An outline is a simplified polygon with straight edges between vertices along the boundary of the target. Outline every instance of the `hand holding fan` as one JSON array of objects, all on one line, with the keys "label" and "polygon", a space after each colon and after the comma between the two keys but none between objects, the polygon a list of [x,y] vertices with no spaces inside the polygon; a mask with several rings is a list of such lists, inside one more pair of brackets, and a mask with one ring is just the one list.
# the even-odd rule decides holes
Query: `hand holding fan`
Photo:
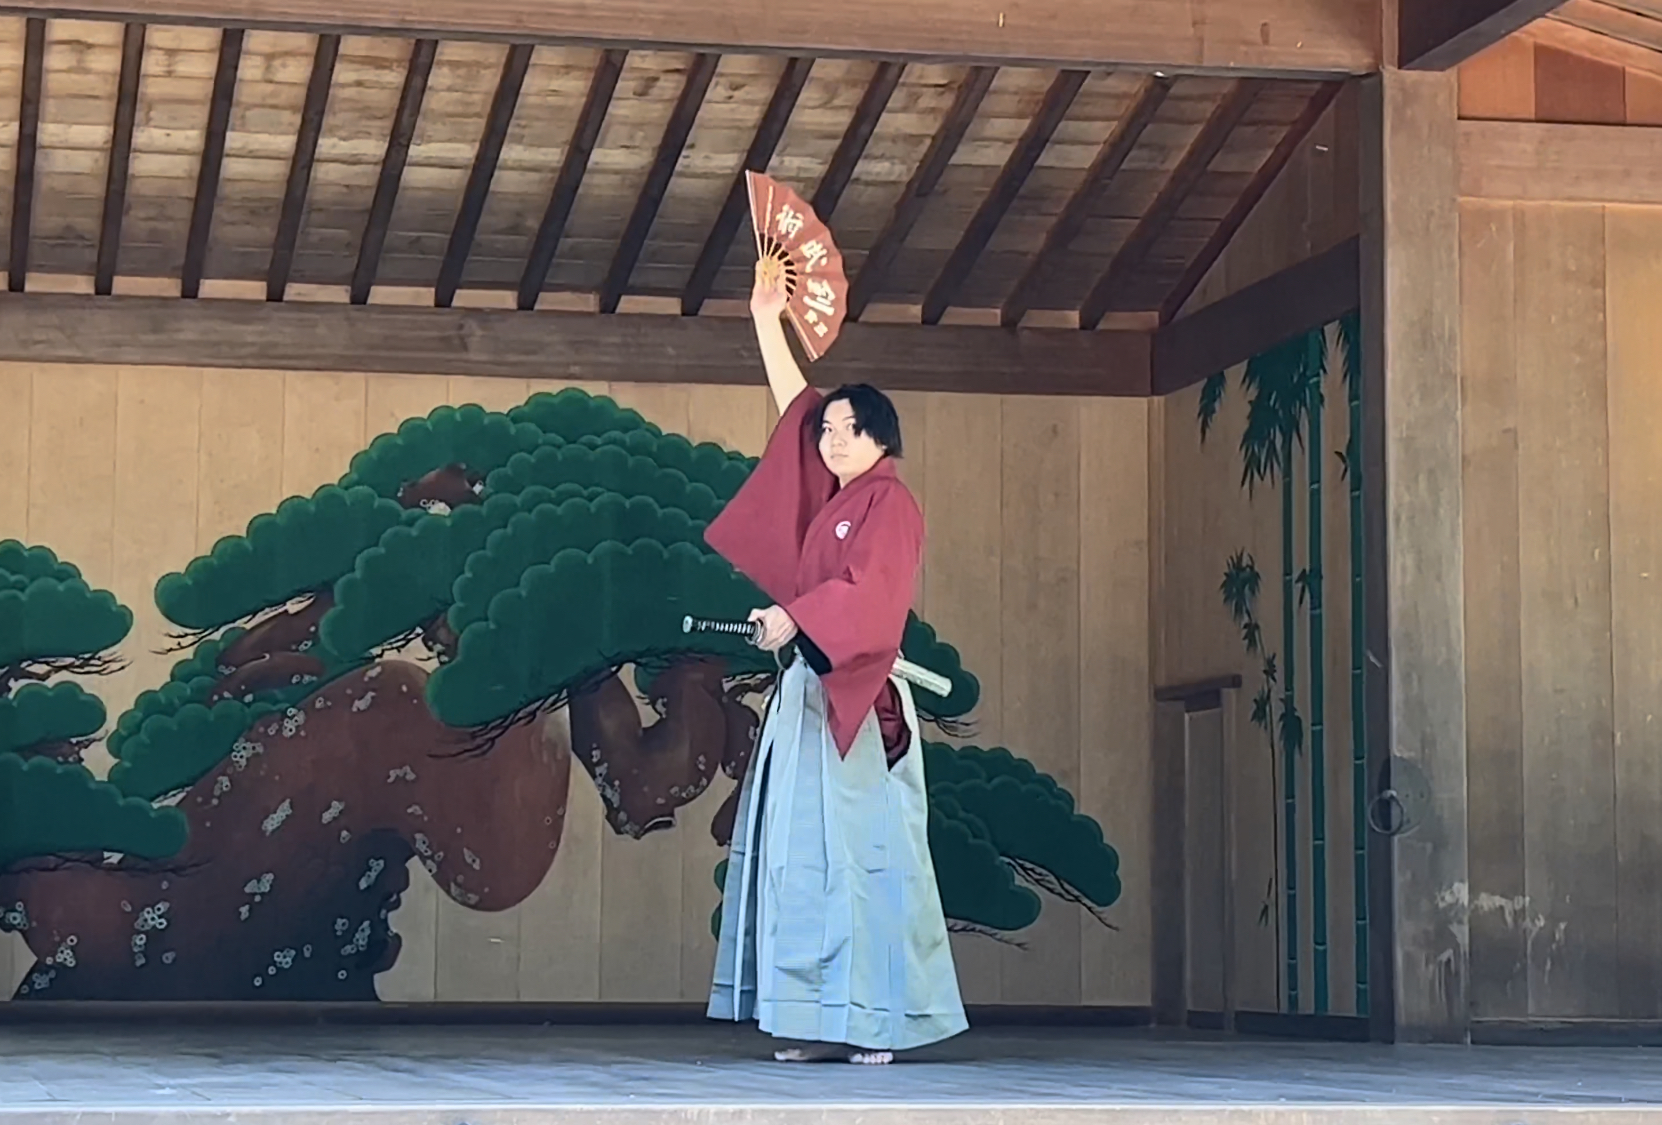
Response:
[{"label": "hand holding fan", "polygon": [[782,279],[786,300],[785,311],[803,344],[810,362],[819,359],[835,340],[845,317],[848,287],[840,254],[827,227],[795,192],[764,174],[748,171],[746,175],[760,271],[767,281]]}]

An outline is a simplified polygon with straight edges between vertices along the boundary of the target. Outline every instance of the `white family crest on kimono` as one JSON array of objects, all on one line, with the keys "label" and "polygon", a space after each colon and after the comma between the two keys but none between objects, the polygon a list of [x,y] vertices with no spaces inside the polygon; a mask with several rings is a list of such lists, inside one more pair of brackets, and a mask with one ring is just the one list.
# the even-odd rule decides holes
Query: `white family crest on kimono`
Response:
[{"label": "white family crest on kimono", "polygon": [[808,424],[822,398],[806,387],[786,409],[759,465],[706,531],[706,541],[783,608],[820,656],[811,667],[801,654],[781,672],[770,699],[759,742],[743,779],[727,871],[709,1016],[758,1022],[763,1030],[781,1038],[848,1045],[879,1053],[913,1048],[953,1036],[967,1028],[928,840],[928,802],[918,715],[906,677],[931,674],[897,662],[922,553],[923,523],[915,501],[886,459],[841,486],[819,456],[817,427]]}]

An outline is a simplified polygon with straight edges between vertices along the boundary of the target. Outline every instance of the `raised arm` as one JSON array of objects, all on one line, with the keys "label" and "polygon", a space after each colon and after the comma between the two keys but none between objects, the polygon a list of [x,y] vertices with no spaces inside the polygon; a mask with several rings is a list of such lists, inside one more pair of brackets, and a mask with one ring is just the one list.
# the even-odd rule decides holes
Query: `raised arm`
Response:
[{"label": "raised arm", "polygon": [[767,269],[772,263],[764,259],[758,261],[751,302],[751,310],[766,374],[778,411],[782,415],[808,384],[790,349],[781,318],[786,304],[783,275],[776,270]]}]

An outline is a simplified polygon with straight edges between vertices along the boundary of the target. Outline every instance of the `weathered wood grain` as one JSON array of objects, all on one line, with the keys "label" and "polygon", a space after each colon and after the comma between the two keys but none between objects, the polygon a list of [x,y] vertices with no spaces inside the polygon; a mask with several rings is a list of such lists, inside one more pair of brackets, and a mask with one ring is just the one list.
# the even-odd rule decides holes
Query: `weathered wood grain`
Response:
[{"label": "weathered wood grain", "polygon": [[[95,298],[58,294],[34,294],[0,303],[0,359],[52,362],[173,364],[211,367],[450,374],[613,381],[729,384],[753,379],[759,360],[751,324],[739,319],[453,309],[227,300],[184,302],[162,298]],[[818,384],[856,376],[889,389],[1071,395],[1145,395],[1148,390],[1148,337],[1135,331],[1078,332],[877,324],[845,327],[836,349],[809,372]]]},{"label": "weathered wood grain", "polygon": [[[1394,879],[1372,879],[1375,889],[1395,884],[1389,917],[1394,979],[1374,973],[1372,993],[1377,1009],[1390,1012],[1397,1039],[1464,1042],[1469,1012],[1466,711],[1459,378],[1459,239],[1455,140],[1457,101],[1453,75],[1390,71],[1370,79],[1364,90],[1362,309],[1364,340],[1364,408],[1371,425],[1363,443],[1368,572],[1370,745],[1390,754],[1390,771],[1412,789],[1414,831],[1389,841]],[[1380,993],[1389,988],[1393,1001],[1380,1004]]]},{"label": "weathered wood grain", "polygon": [[1518,330],[1515,307],[1514,210],[1510,205],[1467,202],[1461,207],[1461,393],[1463,458],[1465,602],[1471,899],[1471,992],[1474,1016],[1486,1018],[1528,1016],[1528,947],[1533,915],[1526,895],[1521,662],[1519,631]]},{"label": "weathered wood grain", "polygon": [[443,0],[87,0],[10,0],[0,10],[70,12],[91,16],[140,16],[156,21],[184,21],[342,31],[362,30],[461,37],[502,37],[546,42],[625,43],[694,49],[725,47],[784,52],[812,49],[832,54],[1066,65],[1130,65],[1315,74],[1366,74],[1379,64],[1377,6],[1360,0],[1265,0],[1249,7],[1234,0],[1201,0],[1179,5],[1163,0],[1104,0],[1083,22],[1069,0],[1038,0],[1018,10],[1002,9],[992,0],[951,4],[938,0],[899,5],[883,0],[848,0],[831,19],[815,7],[789,8],[759,0],[715,3],[670,3],[665,0],[622,0],[601,6],[574,0],[499,0],[489,5],[459,5]]},{"label": "weathered wood grain", "polygon": [[1458,132],[1461,197],[1482,199],[1579,203],[1662,204],[1662,178],[1654,173],[1662,164],[1662,127],[1574,125],[1513,121],[1461,121]]},{"label": "weathered wood grain", "polygon": [[1522,338],[1517,372],[1520,606],[1523,784],[1525,810],[1525,894],[1540,927],[1529,947],[1530,1016],[1592,1016],[1618,1011],[1624,982],[1611,968],[1617,956],[1617,853],[1611,647],[1611,588],[1604,224],[1602,208],[1528,205],[1518,208],[1516,235],[1517,314]]}]

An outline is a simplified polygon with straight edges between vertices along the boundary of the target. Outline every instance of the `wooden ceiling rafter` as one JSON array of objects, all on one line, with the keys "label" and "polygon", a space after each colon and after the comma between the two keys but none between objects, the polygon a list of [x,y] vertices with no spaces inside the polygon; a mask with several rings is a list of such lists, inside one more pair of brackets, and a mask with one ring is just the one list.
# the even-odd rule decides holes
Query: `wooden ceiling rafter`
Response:
[{"label": "wooden ceiling rafter", "polygon": [[517,42],[508,48],[447,247],[439,270],[434,302],[436,307],[450,307],[461,283],[513,118],[516,113],[533,54],[533,46]]},{"label": "wooden ceiling rafter", "polygon": [[243,51],[244,33],[239,27],[222,30],[210,102],[209,112],[181,274],[181,296],[190,300],[198,297],[204,273],[215,211],[220,188],[223,163]]},{"label": "wooden ceiling rafter", "polygon": [[[1075,68],[965,66],[948,82],[895,61],[818,67],[818,56],[791,56],[772,64],[713,53],[638,58],[639,81],[675,97],[658,135],[640,136],[637,113],[614,135],[604,129],[630,56],[622,47],[545,54],[529,41],[448,45],[428,36],[346,55],[339,34],[317,35],[303,92],[292,84],[291,149],[271,176],[282,200],[274,231],[250,247],[220,183],[228,152],[289,143],[235,111],[239,73],[269,81],[277,48],[235,26],[151,44],[157,59],[146,58],[146,23],[124,26],[102,209],[77,245],[96,243],[95,294],[168,292],[149,215],[144,238],[122,252],[122,218],[144,181],[129,183],[146,65],[159,75],[183,65],[214,76],[201,94],[207,119],[188,217],[170,237],[184,243],[177,295],[200,300],[204,291],[284,305],[300,270],[311,300],[388,304],[495,305],[487,290],[508,289],[512,310],[548,309],[551,316],[615,314],[631,295],[652,295],[637,308],[707,320],[733,314],[741,283],[727,268],[748,204],[743,171],[769,169],[779,151],[818,167],[812,205],[870,241],[853,234],[849,316],[926,327],[942,341],[959,339],[944,323],[964,293],[1006,294],[995,313],[1019,352],[1059,331],[1060,312],[1093,329],[1111,312],[1171,320],[1334,98],[1338,83],[1312,84],[1259,101],[1275,82],[1243,76],[1225,84],[1156,74],[1140,79]],[[31,224],[54,233],[35,242],[37,278],[61,289],[71,245],[57,232],[61,219],[33,215],[41,107],[49,21],[25,20],[12,251],[14,291],[28,286]],[[367,207],[341,192],[357,178],[338,141],[386,136]],[[1082,135],[1100,139],[1089,167],[1072,183],[1044,163],[1061,136],[1074,146]],[[530,81],[538,58],[588,88],[579,109]],[[386,82],[366,75],[403,53],[396,107],[345,92]],[[514,177],[500,172],[515,120],[540,121],[556,105],[558,138],[540,123],[515,142]],[[482,221],[491,207],[532,237],[524,251]],[[526,209],[526,173],[541,158],[555,181]],[[1157,133],[1201,118],[1205,121],[1186,148],[1175,152]],[[333,236],[359,207],[361,235],[341,253]],[[630,197],[619,198],[619,168],[644,167]],[[985,156],[960,151],[973,139],[979,149],[999,145],[998,164],[980,171]],[[1135,225],[1104,271],[1100,264],[1129,217]],[[896,191],[895,154],[917,149]],[[713,181],[704,170],[716,159],[739,171]],[[1019,329],[1030,310],[1043,312],[1042,327]],[[214,287],[208,291],[209,261],[226,263]],[[923,247],[923,231],[956,239]],[[304,238],[315,212],[323,239]],[[124,257],[135,285],[117,285]],[[457,168],[454,141],[472,142]],[[579,207],[582,191],[610,196]],[[601,225],[624,210],[622,231]],[[1230,168],[1212,166],[1228,144]],[[1204,195],[1207,219],[1188,200]]]},{"label": "wooden ceiling rafter", "polygon": [[517,289],[517,307],[524,312],[535,309],[544,288],[615,93],[627,56],[624,50],[606,50],[601,52],[562,159],[561,164]]},{"label": "wooden ceiling rafter", "polygon": [[787,127],[816,60],[809,57],[794,57],[787,60],[753,136],[752,141],[689,276],[681,297],[682,316],[696,316],[709,296],[719,270],[726,258],[748,209],[747,171],[766,172]]},{"label": "wooden ceiling rafter", "polygon": [[563,45],[609,43],[684,52],[716,49],[753,54],[801,54],[927,62],[955,59],[997,66],[1179,68],[1198,74],[1252,73],[1308,79],[1372,73],[1380,64],[1378,12],[1373,4],[1309,0],[1280,0],[1266,13],[1234,0],[1095,0],[1088,18],[1080,18],[1078,0],[1028,0],[1006,20],[1007,0],[846,0],[835,13],[814,5],[788,6],[769,0],[498,0],[464,3],[447,0],[0,0],[0,12],[220,26],[230,23],[260,29]]},{"label": "wooden ceiling rafter", "polygon": [[1641,46],[1622,38],[1587,29],[1579,24],[1553,18],[1535,22],[1518,34],[1519,38],[1618,67],[1653,75],[1662,75],[1662,51]]},{"label": "wooden ceiling rafter", "polygon": [[904,64],[893,62],[881,62],[876,65],[859,102],[817,186],[809,205],[822,220],[828,223],[849,184],[890,101],[904,72]]},{"label": "wooden ceiling rafter", "polygon": [[[338,371],[342,355],[351,355],[359,372],[757,386],[761,362],[751,324],[737,318],[547,312],[531,315],[507,309],[315,302],[120,296],[97,299],[74,294],[31,293],[0,301],[0,362],[160,365],[204,368]],[[868,380],[895,390],[999,392],[1014,386],[1029,394],[1146,396],[1151,380],[1149,334],[1133,331],[1086,333],[1026,330],[1015,334],[991,326],[951,326],[922,330],[908,324],[847,324],[834,349],[815,365],[816,378]]]},{"label": "wooden ceiling rafter", "polygon": [[437,50],[437,40],[417,39],[412,42],[405,77],[361,242],[350,289],[351,304],[366,305],[372,292],[410,149],[420,115]]},{"label": "wooden ceiling rafter", "polygon": [[1096,329],[1113,306],[1127,280],[1141,266],[1264,88],[1260,80],[1242,79],[1235,82],[1213,110],[1148,209],[1138,221],[1080,307],[1079,326],[1083,329]]},{"label": "wooden ceiling rafter", "polygon": [[1550,22],[1572,27],[1654,53],[1662,53],[1662,3],[1648,0],[1566,0],[1550,17]]},{"label": "wooden ceiling rafter", "polygon": [[714,76],[721,56],[701,52],[694,56],[685,74],[683,84],[598,294],[598,310],[604,314],[616,312],[647,240]]},{"label": "wooden ceiling rafter", "polygon": [[1115,125],[1057,218],[1047,232],[1044,242],[1010,292],[1000,308],[1000,323],[1006,327],[1016,327],[1029,310],[1034,289],[1054,260],[1071,245],[1160,110],[1174,85],[1170,78],[1151,76],[1143,80],[1132,100],[1130,107]]},{"label": "wooden ceiling rafter", "polygon": [[13,293],[24,293],[27,279],[35,197],[40,113],[44,79],[46,19],[31,18],[26,21],[25,43],[19,103],[19,127],[17,133],[8,268],[8,290]]},{"label": "wooden ceiling rafter", "polygon": [[1253,174],[1225,217],[1217,225],[1201,251],[1189,264],[1177,285],[1168,296],[1161,310],[1161,323],[1167,323],[1176,317],[1222,255],[1226,247],[1331,105],[1342,88],[1342,83],[1323,83],[1309,98],[1299,116],[1283,135],[1268,157]]},{"label": "wooden ceiling rafter", "polygon": [[94,273],[94,294],[101,296],[111,296],[118,267],[121,236],[123,225],[147,31],[145,23],[131,22],[124,25],[110,153],[106,170],[105,192]]},{"label": "wooden ceiling rafter", "polygon": [[339,56],[341,40],[339,35],[327,33],[318,36],[278,220],[266,281],[268,301],[277,302],[284,299],[291,274],[314,171],[318,148],[333,86],[333,79]]},{"label": "wooden ceiling rafter", "polygon": [[1395,0],[1397,64],[1406,69],[1449,70],[1553,11],[1564,0]]},{"label": "wooden ceiling rafter", "polygon": [[887,272],[922,213],[927,202],[973,122],[998,70],[993,67],[976,66],[970,68],[959,86],[953,102],[934,134],[923,156],[901,194],[886,225],[872,246],[858,272],[850,281],[847,299],[846,319],[858,320],[882,283]]},{"label": "wooden ceiling rafter", "polygon": [[1068,112],[1090,72],[1080,70],[1058,71],[1041,103],[923,299],[921,318],[926,325],[938,324],[1020,192]]}]

